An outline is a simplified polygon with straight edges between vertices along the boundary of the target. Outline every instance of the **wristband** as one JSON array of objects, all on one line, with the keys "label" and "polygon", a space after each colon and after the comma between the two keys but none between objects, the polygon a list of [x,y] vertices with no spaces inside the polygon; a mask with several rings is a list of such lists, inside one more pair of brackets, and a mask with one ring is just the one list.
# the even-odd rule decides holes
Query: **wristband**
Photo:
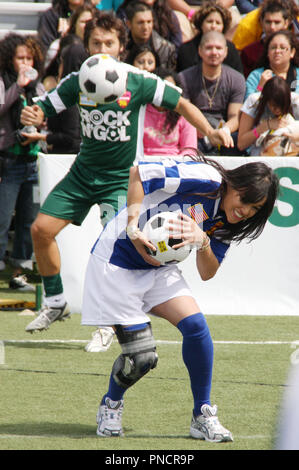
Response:
[{"label": "wristband", "polygon": [[195,12],[195,9],[190,9],[187,16],[188,20],[190,21]]},{"label": "wristband", "polygon": [[203,243],[200,248],[197,249],[197,251],[202,252],[206,251],[209,248],[210,244],[210,238],[206,235],[205,239]]},{"label": "wristband", "polygon": [[257,87],[258,92],[259,91],[262,91],[263,89],[264,88],[259,85]]},{"label": "wristband", "polygon": [[139,228],[135,225],[128,225],[126,229],[126,232],[130,240],[136,240],[138,237]]},{"label": "wristband", "polygon": [[253,133],[256,138],[259,138],[259,134],[256,128],[256,127],[252,129]]}]

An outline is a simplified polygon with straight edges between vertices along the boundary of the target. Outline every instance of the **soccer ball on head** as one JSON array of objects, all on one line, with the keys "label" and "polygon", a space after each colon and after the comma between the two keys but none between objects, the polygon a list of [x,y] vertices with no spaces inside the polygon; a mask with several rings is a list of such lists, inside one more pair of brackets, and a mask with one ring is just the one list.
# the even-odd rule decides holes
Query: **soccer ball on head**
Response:
[{"label": "soccer ball on head", "polygon": [[101,104],[108,104],[115,101],[125,93],[127,86],[127,71],[125,65],[114,58],[106,54],[96,54],[85,60],[82,65],[79,72],[79,83],[81,91],[90,99]]},{"label": "soccer ball on head", "polygon": [[180,262],[187,258],[193,248],[189,245],[174,249],[173,246],[182,242],[182,239],[177,239],[169,238],[169,231],[168,227],[170,218],[172,220],[178,217],[178,212],[162,212],[155,215],[148,220],[143,228],[143,232],[147,238],[156,248],[156,252],[146,248],[149,254],[162,264],[175,264]]}]

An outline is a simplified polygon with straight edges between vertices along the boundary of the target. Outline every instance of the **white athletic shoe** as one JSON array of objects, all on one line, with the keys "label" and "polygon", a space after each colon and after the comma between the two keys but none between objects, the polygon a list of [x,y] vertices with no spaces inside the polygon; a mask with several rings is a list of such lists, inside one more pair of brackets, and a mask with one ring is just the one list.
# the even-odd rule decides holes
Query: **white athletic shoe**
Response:
[{"label": "white athletic shoe", "polygon": [[99,328],[94,332],[92,334],[92,339],[85,347],[85,351],[88,352],[100,352],[107,351],[109,348],[113,340],[114,330],[110,327],[107,327],[103,328]]},{"label": "white athletic shoe", "polygon": [[209,404],[204,404],[201,408],[201,412],[202,414],[196,417],[193,416],[191,421],[190,434],[193,438],[204,440],[211,442],[228,442],[233,441],[233,437],[230,431],[224,428],[220,423],[217,416],[217,407],[215,404],[212,408]]},{"label": "white athletic shoe", "polygon": [[29,324],[28,324],[25,330],[27,332],[33,333],[35,331],[40,331],[48,329],[51,324],[55,321],[63,321],[71,315],[71,314],[68,306],[66,302],[63,307],[58,308],[54,308],[44,305],[37,313],[38,316]]},{"label": "white athletic shoe", "polygon": [[16,276],[10,280],[9,284],[9,288],[11,289],[18,290],[24,292],[35,292],[35,287],[27,282],[27,278],[26,275],[18,275]]},{"label": "white athletic shoe", "polygon": [[101,437],[119,437],[123,436],[122,424],[121,420],[122,416],[123,406],[124,400],[116,401],[111,400],[109,397],[106,397],[104,403],[105,404],[100,405],[98,411],[96,419],[98,425],[97,429],[96,434]]}]

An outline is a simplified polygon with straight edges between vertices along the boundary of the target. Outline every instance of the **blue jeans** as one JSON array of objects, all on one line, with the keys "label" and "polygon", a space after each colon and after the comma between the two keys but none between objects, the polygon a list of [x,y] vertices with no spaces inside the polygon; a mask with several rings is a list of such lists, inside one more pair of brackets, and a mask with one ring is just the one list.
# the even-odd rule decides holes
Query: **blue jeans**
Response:
[{"label": "blue jeans", "polygon": [[27,163],[23,160],[19,158],[15,160],[11,159],[6,159],[4,171],[0,183],[0,260],[3,260],[6,251],[8,239],[8,234],[13,216],[15,214],[14,225],[14,234],[13,247],[11,255],[11,262],[14,267],[32,268],[32,263],[31,259],[33,251],[30,229],[31,225],[35,218],[39,209],[39,203],[33,200],[33,188],[38,185],[38,181],[37,166],[36,162]]},{"label": "blue jeans", "polygon": [[241,14],[247,14],[247,13],[256,9],[260,6],[261,2],[261,0],[235,0],[235,4]]}]

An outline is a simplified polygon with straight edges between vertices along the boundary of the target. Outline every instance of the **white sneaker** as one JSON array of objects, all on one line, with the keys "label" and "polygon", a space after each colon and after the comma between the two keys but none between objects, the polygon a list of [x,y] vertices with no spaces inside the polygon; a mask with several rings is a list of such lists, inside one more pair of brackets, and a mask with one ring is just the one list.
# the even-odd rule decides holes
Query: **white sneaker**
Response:
[{"label": "white sneaker", "polygon": [[224,428],[220,423],[217,416],[217,407],[215,404],[212,408],[209,404],[204,404],[201,408],[201,415],[192,418],[190,430],[190,435],[194,438],[205,440],[211,442],[226,442],[233,441],[233,437],[231,432]]},{"label": "white sneaker", "polygon": [[16,290],[18,290],[24,292],[35,292],[35,287],[27,282],[27,278],[26,275],[18,275],[16,276],[10,280],[9,284],[9,288]]},{"label": "white sneaker", "polygon": [[104,402],[101,406],[100,404],[96,419],[98,425],[97,429],[96,434],[101,437],[119,437],[123,436],[122,424],[121,422],[123,407],[124,400],[116,401],[111,400],[109,397],[106,397]]},{"label": "white sneaker", "polygon": [[107,351],[109,348],[113,340],[114,330],[110,327],[107,327],[103,328],[99,328],[94,332],[92,334],[92,339],[85,347],[85,351],[88,352],[100,352]]},{"label": "white sneaker", "polygon": [[58,308],[54,308],[44,305],[37,313],[37,318],[33,320],[30,324],[28,324],[24,331],[32,333],[35,331],[40,331],[48,329],[51,324],[55,321],[63,321],[71,315],[71,314],[68,306],[66,302],[63,307]]}]

